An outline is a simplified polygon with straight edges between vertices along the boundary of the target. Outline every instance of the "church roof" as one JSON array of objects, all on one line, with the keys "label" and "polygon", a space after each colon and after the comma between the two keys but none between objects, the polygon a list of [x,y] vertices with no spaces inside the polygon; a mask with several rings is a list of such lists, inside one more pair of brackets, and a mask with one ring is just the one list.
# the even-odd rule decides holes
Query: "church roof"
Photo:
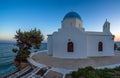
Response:
[{"label": "church roof", "polygon": [[63,20],[67,18],[79,18],[77,19],[82,20],[79,14],[75,12],[73,12],[73,11],[68,13],[64,16]]},{"label": "church roof", "polygon": [[111,34],[107,34],[103,32],[91,32],[87,31],[85,32],[89,35],[97,35],[95,36],[102,35],[107,36],[111,36]]}]

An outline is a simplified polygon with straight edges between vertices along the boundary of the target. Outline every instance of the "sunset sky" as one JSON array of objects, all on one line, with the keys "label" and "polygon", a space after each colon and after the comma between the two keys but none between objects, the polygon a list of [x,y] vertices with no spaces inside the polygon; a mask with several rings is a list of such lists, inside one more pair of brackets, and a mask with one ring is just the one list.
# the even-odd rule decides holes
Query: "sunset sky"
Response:
[{"label": "sunset sky", "polygon": [[81,17],[83,21],[83,27],[84,27],[86,31],[102,31],[102,28],[104,23],[106,19],[111,23],[111,31],[115,36],[115,41],[120,41],[120,0],[0,0],[0,40],[13,40],[13,38],[16,32],[16,30],[20,29],[24,31],[25,31],[36,28],[41,30],[45,37],[45,39],[47,38],[47,34],[52,34],[53,32],[58,30],[58,28],[61,28],[61,22],[66,13],[73,11],[77,12]]}]

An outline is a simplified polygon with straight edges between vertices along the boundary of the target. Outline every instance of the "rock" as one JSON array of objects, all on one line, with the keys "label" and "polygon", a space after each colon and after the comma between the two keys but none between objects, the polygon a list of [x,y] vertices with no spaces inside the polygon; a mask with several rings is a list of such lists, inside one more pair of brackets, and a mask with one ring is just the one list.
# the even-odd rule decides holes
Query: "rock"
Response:
[{"label": "rock", "polygon": [[22,62],[21,61],[19,69],[21,70],[28,66],[29,64],[30,63]]},{"label": "rock", "polygon": [[21,62],[15,61],[14,60],[14,65],[17,67],[19,67],[20,63]]}]

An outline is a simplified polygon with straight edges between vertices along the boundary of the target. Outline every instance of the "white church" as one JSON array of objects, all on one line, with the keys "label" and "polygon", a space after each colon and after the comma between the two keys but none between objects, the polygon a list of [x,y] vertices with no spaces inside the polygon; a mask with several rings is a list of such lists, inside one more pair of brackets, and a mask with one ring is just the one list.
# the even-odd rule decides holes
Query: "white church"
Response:
[{"label": "white church", "polygon": [[83,27],[83,22],[79,14],[75,12],[72,11],[72,12],[67,13],[64,17],[61,23],[61,28],[57,30],[59,31],[52,33],[54,34],[48,35],[48,50],[47,54],[53,56],[53,57],[64,58],[73,58],[71,59],[76,58],[74,59],[83,58],[93,57],[106,56],[113,56],[114,54],[114,35],[111,34],[110,29],[110,23],[106,20],[104,24],[103,25],[103,31],[101,32],[91,32],[85,31],[85,29]]}]

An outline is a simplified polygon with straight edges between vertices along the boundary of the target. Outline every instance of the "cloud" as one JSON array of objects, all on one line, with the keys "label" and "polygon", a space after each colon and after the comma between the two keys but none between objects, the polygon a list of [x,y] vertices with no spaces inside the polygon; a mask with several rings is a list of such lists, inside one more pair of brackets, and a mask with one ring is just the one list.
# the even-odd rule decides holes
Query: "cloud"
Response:
[{"label": "cloud", "polygon": [[114,33],[115,37],[114,41],[120,41],[120,33]]}]

